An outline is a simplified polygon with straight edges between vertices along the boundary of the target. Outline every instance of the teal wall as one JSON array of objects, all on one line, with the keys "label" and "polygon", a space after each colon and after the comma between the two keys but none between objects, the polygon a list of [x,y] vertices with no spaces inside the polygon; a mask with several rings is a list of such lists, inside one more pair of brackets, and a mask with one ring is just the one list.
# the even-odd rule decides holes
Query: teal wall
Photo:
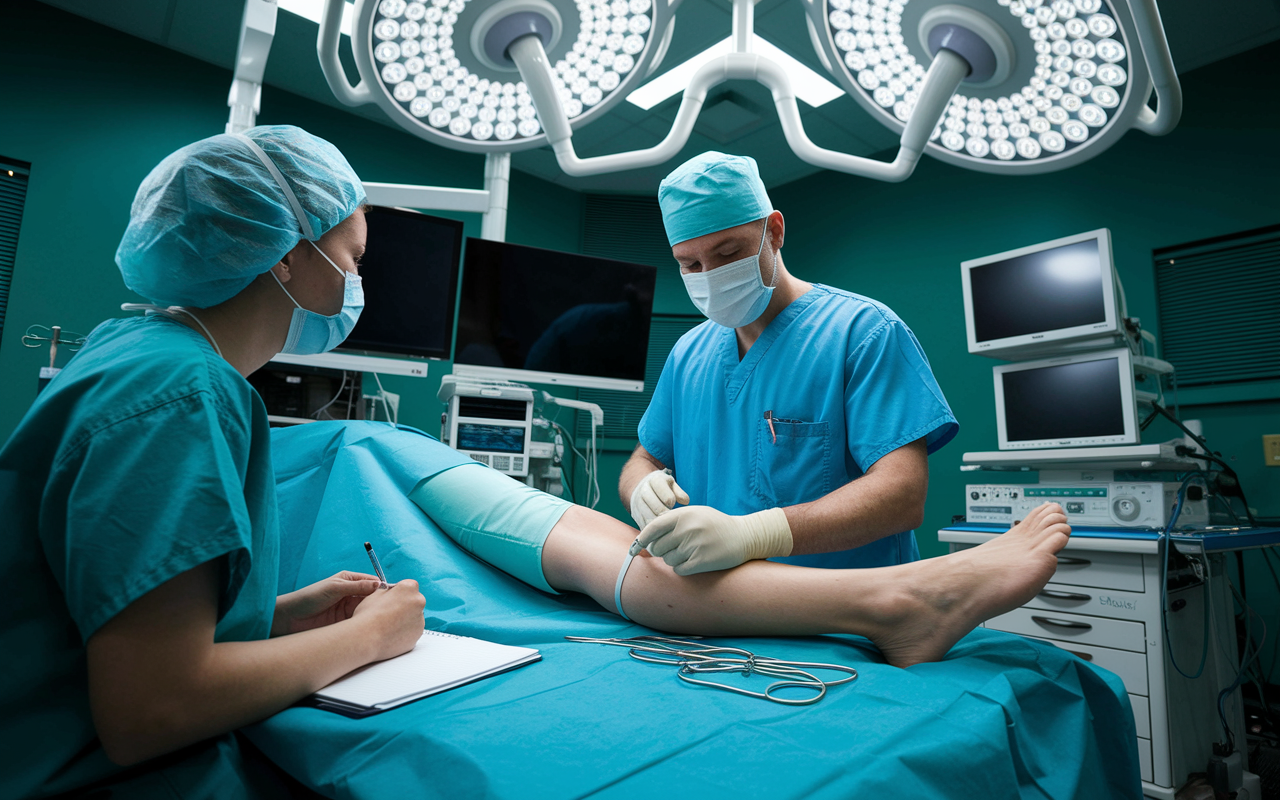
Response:
[{"label": "teal wall", "polygon": [[[5,44],[0,51],[0,156],[32,163],[8,312],[0,345],[0,442],[6,440],[35,396],[37,368],[47,364],[48,351],[22,348],[20,338],[30,324],[56,325],[85,334],[105,318],[121,315],[119,304],[139,300],[123,286],[113,258],[137,187],[152,167],[176,148],[225,129],[229,72],[39,3],[21,2],[6,8]],[[482,188],[483,157],[442,149],[399,131],[267,86],[263,90],[261,124],[296,124],[338,145],[364,180]],[[508,241],[555,249],[578,251],[581,239],[581,195],[518,172],[512,172]],[[387,390],[401,394],[401,421],[438,432],[439,405],[435,397],[440,375],[449,373],[449,362],[435,362],[428,379],[382,378]],[[479,214],[446,215],[466,221],[466,235],[479,236]],[[48,31],[56,31],[60,43],[55,56],[48,49]]]}]

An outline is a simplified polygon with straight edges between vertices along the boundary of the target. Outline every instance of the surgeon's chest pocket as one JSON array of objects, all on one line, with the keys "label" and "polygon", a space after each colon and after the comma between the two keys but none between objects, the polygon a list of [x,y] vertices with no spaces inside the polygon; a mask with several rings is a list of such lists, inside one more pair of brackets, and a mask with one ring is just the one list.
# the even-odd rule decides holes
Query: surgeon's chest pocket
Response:
[{"label": "surgeon's chest pocket", "polygon": [[751,481],[753,494],[770,506],[787,506],[810,501],[829,493],[832,476],[832,436],[830,423],[825,421],[812,422],[774,418],[772,431],[768,420],[760,419],[757,423]]}]

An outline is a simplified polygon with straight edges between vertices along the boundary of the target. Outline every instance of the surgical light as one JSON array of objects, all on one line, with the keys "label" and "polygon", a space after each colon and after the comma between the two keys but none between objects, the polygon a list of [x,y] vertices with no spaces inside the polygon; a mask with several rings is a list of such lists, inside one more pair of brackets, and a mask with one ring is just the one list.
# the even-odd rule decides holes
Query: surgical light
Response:
[{"label": "surgical light", "polygon": [[[1156,135],[1171,130],[1180,114],[1180,93],[1153,0],[1002,0],[939,4],[923,0],[817,0],[809,5],[810,35],[827,68],[864,108],[892,129],[902,130],[916,108],[928,64],[942,48],[954,50],[971,62],[972,70],[951,100],[947,113],[931,133],[927,152],[941,160],[982,171],[1031,173],[1060,169],[1098,154],[1133,126]],[[1146,106],[1154,77],[1159,105],[1156,112]],[[983,112],[982,124],[952,124],[965,121],[965,113]]]},{"label": "surgical light", "polygon": [[528,89],[507,51],[511,43],[522,36],[537,36],[552,56],[552,85],[565,115],[574,128],[605,112],[641,82],[669,44],[674,17],[666,0],[391,0],[357,0],[353,14],[352,50],[361,80],[352,88],[337,59],[336,17],[345,0],[326,0],[318,47],[323,71],[337,98],[350,106],[376,102],[399,125],[423,138],[456,149],[478,152],[508,152],[546,144],[542,125]]}]

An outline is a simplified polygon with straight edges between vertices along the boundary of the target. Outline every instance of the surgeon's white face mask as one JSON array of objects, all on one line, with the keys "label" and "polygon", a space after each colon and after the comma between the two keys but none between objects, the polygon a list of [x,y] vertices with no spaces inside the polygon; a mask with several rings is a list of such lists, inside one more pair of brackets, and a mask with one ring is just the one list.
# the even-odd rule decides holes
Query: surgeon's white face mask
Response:
[{"label": "surgeon's white face mask", "polygon": [[682,274],[683,281],[694,305],[713,322],[728,328],[742,327],[758,319],[766,309],[773,293],[777,275],[776,254],[773,258],[773,273],[769,285],[765,286],[761,278],[760,260],[768,224],[766,219],[757,254],[716,268],[699,272]]},{"label": "surgeon's white face mask", "polygon": [[364,299],[361,277],[337,266],[315,243],[308,240],[315,250],[344,277],[344,300],[341,312],[328,316],[303,308],[285,287],[273,270],[269,272],[296,307],[293,311],[287,337],[281,352],[287,354],[310,355],[324,353],[336,347],[346,339],[357,322],[364,305]]}]

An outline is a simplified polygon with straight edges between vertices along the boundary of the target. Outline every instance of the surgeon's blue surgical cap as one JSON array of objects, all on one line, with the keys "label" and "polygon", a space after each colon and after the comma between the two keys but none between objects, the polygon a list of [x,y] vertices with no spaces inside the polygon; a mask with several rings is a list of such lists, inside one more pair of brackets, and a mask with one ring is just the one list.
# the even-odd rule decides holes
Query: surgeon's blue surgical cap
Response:
[{"label": "surgeon's blue surgical cap", "polygon": [[143,181],[132,204],[130,220],[115,257],[128,288],[157,304],[206,308],[230,299],[267,271],[304,238],[315,240],[356,211],[366,199],[362,184],[345,158],[332,144],[294,126],[257,126],[239,135],[218,135],[188,145],[165,158]]},{"label": "surgeon's blue surgical cap", "polygon": [[694,157],[669,174],[660,185],[658,197],[666,232],[671,245],[767,217],[773,210],[755,160],[749,157],[735,156],[712,151]]}]

